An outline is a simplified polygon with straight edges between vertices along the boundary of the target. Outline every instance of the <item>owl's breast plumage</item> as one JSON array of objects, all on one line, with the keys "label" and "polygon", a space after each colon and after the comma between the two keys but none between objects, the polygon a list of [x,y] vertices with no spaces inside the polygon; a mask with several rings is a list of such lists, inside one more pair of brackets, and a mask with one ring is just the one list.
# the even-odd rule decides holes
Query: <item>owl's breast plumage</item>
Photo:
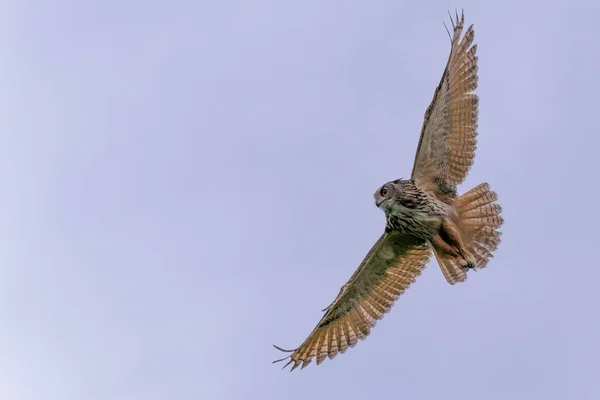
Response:
[{"label": "owl's breast plumage", "polygon": [[441,218],[437,218],[436,216],[430,216],[415,210],[408,209],[403,207],[393,207],[391,211],[387,216],[387,223],[386,230],[391,230],[398,231],[402,233],[415,236],[425,240],[430,240],[441,223]]},{"label": "owl's breast plumage", "polygon": [[392,204],[387,213],[387,230],[392,230],[418,237],[425,240],[431,240],[436,232],[440,229],[442,219],[451,214],[451,207],[432,198],[423,193],[419,193],[415,198],[414,194],[407,198],[399,198]]}]

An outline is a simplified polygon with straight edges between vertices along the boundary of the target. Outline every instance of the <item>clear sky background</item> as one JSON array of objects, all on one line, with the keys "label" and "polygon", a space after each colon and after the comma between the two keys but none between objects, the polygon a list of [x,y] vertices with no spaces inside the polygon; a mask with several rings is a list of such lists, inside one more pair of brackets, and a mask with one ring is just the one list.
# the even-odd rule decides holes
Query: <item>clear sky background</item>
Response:
[{"label": "clear sky background", "polygon": [[[504,1],[500,2],[296,1],[8,1],[0,5],[0,400],[301,399],[599,399],[600,311],[598,246],[600,57],[599,1]],[[469,275],[468,282],[451,287],[433,261],[368,338],[336,359],[289,374],[270,362],[282,356],[270,344],[293,348],[301,343],[383,230],[385,217],[374,205],[372,194],[385,181],[409,176],[424,113],[448,57],[449,41],[442,23],[453,8],[465,8],[466,24],[474,23],[479,57],[479,146],[475,165],[460,192],[487,180],[498,193],[504,211],[503,242],[487,269]]]}]

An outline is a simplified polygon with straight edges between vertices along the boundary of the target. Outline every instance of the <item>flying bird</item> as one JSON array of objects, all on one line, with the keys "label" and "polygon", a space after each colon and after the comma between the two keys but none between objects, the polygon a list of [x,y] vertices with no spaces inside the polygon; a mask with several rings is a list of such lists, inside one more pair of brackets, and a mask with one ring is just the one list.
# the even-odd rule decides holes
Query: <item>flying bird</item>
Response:
[{"label": "flying bird", "polygon": [[496,202],[497,196],[485,182],[459,196],[456,187],[462,183],[474,161],[476,145],[478,110],[478,95],[471,93],[478,87],[476,45],[473,44],[474,32],[472,24],[461,38],[464,25],[464,12],[459,19],[458,12],[452,21],[451,48],[448,61],[431,103],[426,111],[410,180],[399,179],[384,184],[374,194],[375,205],[386,214],[386,229],[332,303],[324,311],[324,315],[307,339],[295,350],[276,349],[292,354],[275,362],[288,360],[284,367],[292,364],[291,371],[301,365],[304,369],[314,358],[319,365],[326,357],[333,358],[367,337],[377,321],[390,310],[397,299],[419,276],[433,253],[446,279],[451,285],[466,280],[468,271],[485,268],[500,242],[501,208]]}]

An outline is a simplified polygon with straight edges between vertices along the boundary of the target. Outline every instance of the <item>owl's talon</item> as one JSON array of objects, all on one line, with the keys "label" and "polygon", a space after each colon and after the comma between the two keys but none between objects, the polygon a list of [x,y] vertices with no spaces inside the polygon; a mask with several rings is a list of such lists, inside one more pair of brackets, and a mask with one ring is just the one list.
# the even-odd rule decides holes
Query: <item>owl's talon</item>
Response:
[{"label": "owl's talon", "polygon": [[463,268],[465,271],[470,270],[476,270],[476,266],[473,262],[469,261],[467,261],[467,264],[463,266]]}]

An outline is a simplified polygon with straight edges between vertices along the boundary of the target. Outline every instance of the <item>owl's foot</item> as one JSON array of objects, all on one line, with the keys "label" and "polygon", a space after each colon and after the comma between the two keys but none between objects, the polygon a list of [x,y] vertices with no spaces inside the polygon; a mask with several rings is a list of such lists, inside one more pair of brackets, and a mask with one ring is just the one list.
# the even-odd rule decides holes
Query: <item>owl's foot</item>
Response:
[{"label": "owl's foot", "polygon": [[471,269],[476,271],[476,265],[471,261],[466,261],[466,263],[460,266],[466,271]]}]

